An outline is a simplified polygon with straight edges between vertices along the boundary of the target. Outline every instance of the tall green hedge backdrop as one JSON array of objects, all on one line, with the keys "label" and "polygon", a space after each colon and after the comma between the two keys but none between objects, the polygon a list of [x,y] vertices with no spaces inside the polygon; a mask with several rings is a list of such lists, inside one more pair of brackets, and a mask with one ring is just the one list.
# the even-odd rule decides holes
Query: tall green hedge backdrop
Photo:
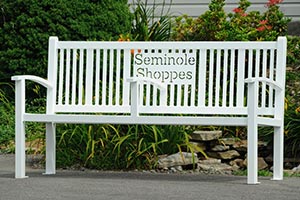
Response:
[{"label": "tall green hedge backdrop", "polygon": [[53,35],[57,36],[62,40],[116,40],[122,32],[129,32],[131,27],[131,14],[127,4],[127,0],[0,0],[0,64],[1,68],[0,73],[0,82],[9,81],[11,76],[15,74],[34,74],[42,77],[46,77],[47,69],[47,54],[48,38]]}]

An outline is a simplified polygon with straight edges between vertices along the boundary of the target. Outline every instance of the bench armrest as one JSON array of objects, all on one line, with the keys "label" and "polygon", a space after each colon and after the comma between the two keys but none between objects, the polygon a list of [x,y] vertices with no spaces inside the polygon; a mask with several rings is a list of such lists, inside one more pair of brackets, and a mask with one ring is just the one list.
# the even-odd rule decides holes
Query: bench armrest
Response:
[{"label": "bench armrest", "polygon": [[134,117],[135,117],[139,116],[139,104],[140,100],[139,99],[139,84],[143,83],[143,82],[152,84],[158,87],[161,91],[160,105],[166,105],[166,95],[167,87],[163,84],[159,82],[154,79],[138,77],[130,77],[132,78],[128,78],[127,81],[130,82],[131,94],[131,116]]},{"label": "bench armrest", "polygon": [[40,84],[47,88],[50,88],[48,89],[52,88],[52,84],[47,80],[36,76],[30,75],[19,75],[17,76],[13,76],[12,75],[11,80],[15,81],[28,80],[29,80]]},{"label": "bench armrest", "polygon": [[158,87],[162,90],[164,91],[166,90],[166,86],[160,82],[159,82],[154,79],[142,77],[130,77],[132,78],[128,78],[127,81],[131,83],[133,82],[137,82],[142,83],[140,82],[150,83]]},{"label": "bench armrest", "polygon": [[[47,88],[47,95],[49,94],[53,94],[53,87],[51,83],[47,80],[36,76],[30,75],[21,75],[17,76],[13,76],[12,75],[11,80],[15,81],[15,106],[16,118],[18,118],[23,115],[26,111],[25,110],[25,105],[26,99],[25,101],[26,95],[26,86],[25,81],[27,80],[35,82]],[[47,105],[47,110],[47,111],[52,110],[51,104],[54,102],[51,97],[49,102],[47,99],[47,104],[50,102],[50,106]]]},{"label": "bench armrest", "polygon": [[283,87],[276,82],[270,79],[262,77],[258,77],[256,78],[249,78],[245,79],[245,83],[251,83],[260,82],[265,83],[271,86],[275,89],[280,91],[283,90]]}]

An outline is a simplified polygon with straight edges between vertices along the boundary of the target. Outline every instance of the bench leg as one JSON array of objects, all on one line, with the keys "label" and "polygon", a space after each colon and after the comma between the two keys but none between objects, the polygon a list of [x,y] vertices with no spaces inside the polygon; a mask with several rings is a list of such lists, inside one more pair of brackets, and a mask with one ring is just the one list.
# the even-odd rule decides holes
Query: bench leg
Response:
[{"label": "bench leg", "polygon": [[258,84],[259,83],[255,82],[254,83],[250,83],[248,89],[248,121],[247,132],[248,146],[247,165],[247,169],[248,173],[247,182],[249,184],[259,184],[258,179],[258,123],[257,118],[258,112],[257,114],[258,90]]},{"label": "bench leg", "polygon": [[25,124],[22,122],[17,122],[17,118],[16,121],[16,128],[15,133],[16,131],[15,140],[15,178],[27,178],[27,176],[25,176],[26,161],[25,146]]},{"label": "bench leg", "polygon": [[274,150],[273,155],[274,153],[273,174],[273,180],[282,180],[283,178],[283,163],[284,145],[284,133],[283,126],[279,127],[275,127],[274,130]]},{"label": "bench leg", "polygon": [[248,173],[247,182],[249,184],[259,184],[258,179],[258,144],[257,125],[253,125],[255,126],[248,126],[248,146],[247,165],[247,169]]},{"label": "bench leg", "polygon": [[56,172],[56,127],[54,123],[46,123],[46,169],[45,173],[46,175],[51,174],[55,174]]},{"label": "bench leg", "polygon": [[25,81],[23,80],[21,81],[17,81],[15,85],[16,94],[15,99],[15,178],[27,178],[27,176],[25,176],[26,163],[25,144],[25,123],[23,119],[23,116],[25,112]]}]

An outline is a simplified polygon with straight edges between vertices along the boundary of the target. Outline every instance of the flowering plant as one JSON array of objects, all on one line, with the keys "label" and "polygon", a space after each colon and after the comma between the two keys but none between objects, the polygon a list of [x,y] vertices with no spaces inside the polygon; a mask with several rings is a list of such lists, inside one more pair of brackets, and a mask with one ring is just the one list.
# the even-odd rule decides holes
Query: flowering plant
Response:
[{"label": "flowering plant", "polygon": [[217,40],[221,41],[226,40],[230,41],[237,40],[242,40],[246,41],[251,40],[276,40],[277,37],[281,35],[285,35],[287,31],[287,25],[290,20],[289,18],[284,17],[284,15],[280,10],[278,4],[282,2],[282,0],[269,0],[266,4],[266,11],[263,13],[256,11],[247,12],[247,8],[252,4],[247,0],[240,0],[238,7],[233,9],[228,15],[224,10],[225,0],[212,0],[209,6],[209,10],[202,15],[195,19],[186,16],[182,16],[176,19],[176,25],[174,29],[173,39],[178,40]]}]

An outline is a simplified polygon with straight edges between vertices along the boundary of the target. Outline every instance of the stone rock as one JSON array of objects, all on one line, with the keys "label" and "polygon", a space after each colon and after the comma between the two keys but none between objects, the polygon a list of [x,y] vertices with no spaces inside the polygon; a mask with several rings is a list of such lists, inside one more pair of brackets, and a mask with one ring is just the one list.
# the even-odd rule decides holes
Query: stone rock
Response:
[{"label": "stone rock", "polygon": [[284,163],[284,168],[287,169],[293,169],[293,164],[289,162],[285,162],[287,163]]},{"label": "stone rock", "polygon": [[210,149],[213,151],[225,151],[229,150],[229,146],[223,145],[216,145]]},{"label": "stone rock", "polygon": [[224,145],[231,146],[235,144],[237,139],[235,138],[223,138],[219,140],[220,143]]},{"label": "stone rock", "polygon": [[229,151],[219,152],[207,152],[208,156],[215,158],[227,160],[235,158],[240,156],[240,154],[235,150],[227,150]]},{"label": "stone rock", "polygon": [[240,168],[244,168],[247,166],[244,164],[244,160],[242,159],[238,159],[240,158],[230,161],[229,165],[230,163],[230,165],[235,167],[239,169]]},{"label": "stone rock", "polygon": [[[262,170],[267,168],[268,166],[269,165],[265,162],[264,158],[260,157],[258,157],[258,170]],[[247,157],[244,161],[244,164],[247,168]]]},{"label": "stone rock", "polygon": [[183,170],[181,166],[177,166],[175,167],[171,167],[170,170],[171,173],[181,172]]},{"label": "stone rock", "polygon": [[238,141],[233,144],[233,148],[237,150],[237,151],[246,152],[247,152],[247,140],[241,140],[239,141]]},{"label": "stone rock", "polygon": [[199,141],[210,141],[218,139],[222,136],[222,131],[195,131],[190,135],[192,140]]},{"label": "stone rock", "polygon": [[31,166],[33,168],[41,168],[43,166],[42,161],[45,160],[45,156],[41,154],[27,154],[26,157],[26,165]]},{"label": "stone rock", "polygon": [[198,163],[198,167],[199,171],[202,171],[206,173],[213,174],[217,173],[222,174],[230,174],[232,172],[233,168],[227,164],[223,163],[220,162],[222,161],[218,159],[214,159],[210,158],[211,159],[204,160],[200,160]]},{"label": "stone rock", "polygon": [[[241,140],[239,141],[238,141],[233,144],[233,148],[237,150],[238,151],[243,152],[247,152],[247,144],[248,144],[247,140]],[[263,148],[267,146],[267,143],[262,141],[258,141],[258,147],[259,149]]]},{"label": "stone rock", "polygon": [[[207,149],[206,144],[204,142],[200,142],[192,141],[189,143],[197,147],[198,147],[204,151]],[[195,154],[196,153],[198,153],[200,152],[196,150],[198,149],[194,149]]]},{"label": "stone rock", "polygon": [[300,164],[298,167],[294,167],[292,170],[293,172],[300,173]]},{"label": "stone rock", "polygon": [[183,153],[178,152],[178,153],[170,155],[166,157],[160,158],[158,161],[158,167],[161,168],[165,168],[177,166],[180,166],[193,164],[193,160],[195,164],[196,162],[197,164],[198,160],[197,154],[192,155],[192,153],[182,152]]},{"label": "stone rock", "polygon": [[212,158],[208,158],[204,160],[199,160],[198,163],[203,164],[217,164],[221,163],[221,160],[219,159]]}]

